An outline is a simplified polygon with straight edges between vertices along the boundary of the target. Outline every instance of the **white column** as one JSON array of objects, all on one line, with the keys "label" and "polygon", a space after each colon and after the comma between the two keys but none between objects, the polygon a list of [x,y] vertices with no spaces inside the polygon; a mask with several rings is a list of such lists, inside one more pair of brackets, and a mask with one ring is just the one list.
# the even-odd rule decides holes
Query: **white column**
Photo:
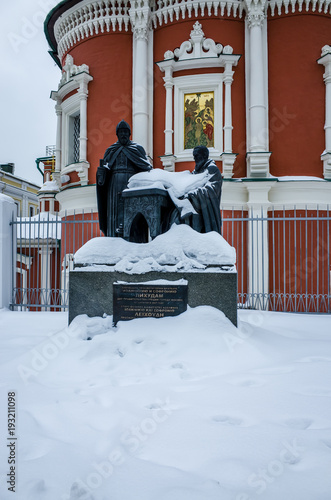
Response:
[{"label": "white column", "polygon": [[248,256],[249,292],[251,295],[253,307],[265,309],[267,306],[267,295],[269,291],[269,260],[268,237],[268,223],[267,218],[269,203],[268,194],[272,186],[275,181],[259,181],[257,182],[250,182],[246,183],[246,188],[248,192],[248,202],[247,202],[249,218],[248,233]]},{"label": "white column", "polygon": [[224,117],[224,153],[232,153],[232,129],[233,131],[232,122],[232,117],[231,94],[231,86],[233,81],[233,77],[232,64],[226,63],[225,67],[224,76],[225,94]]},{"label": "white column", "polygon": [[265,120],[266,112],[266,106],[264,100],[265,91],[264,90],[263,52],[262,41],[262,26],[264,19],[264,15],[260,14],[258,18],[252,17],[248,17],[248,25],[250,32],[250,63],[251,67],[250,76],[250,103],[249,107],[250,117],[250,151],[266,151],[265,136],[267,125]]},{"label": "white column", "polygon": [[227,178],[231,178],[233,175],[233,166],[237,155],[232,153],[232,132],[233,128],[232,123],[232,114],[231,91],[231,87],[233,79],[232,63],[225,63],[224,78],[225,93],[224,104],[224,151],[221,156],[223,168],[223,177]]},{"label": "white column", "polygon": [[62,109],[60,103],[58,102],[55,107],[57,118],[56,140],[55,157],[55,172],[61,172],[61,145],[62,123]]},{"label": "white column", "polygon": [[321,158],[323,162],[323,171],[325,179],[331,180],[331,46],[324,46],[322,50],[322,57],[318,61],[319,64],[324,65],[325,71],[323,76],[325,84],[326,89],[325,94],[325,123],[324,127],[325,131],[325,151],[322,153]]},{"label": "white column", "polygon": [[80,87],[79,93],[80,101],[80,152],[79,162],[87,162],[87,97],[88,93],[86,84],[82,83]]},{"label": "white column", "polygon": [[133,131],[132,136],[134,141],[140,144],[145,148],[147,153],[149,153],[148,134],[149,127],[148,102],[148,82],[147,78],[148,52],[148,28],[138,28],[134,30],[135,44],[135,59],[133,63],[134,78],[133,99]]},{"label": "white column", "polygon": [[164,84],[166,91],[166,107],[165,128],[165,155],[172,155],[173,153],[173,109],[173,85],[172,73],[171,68],[167,68],[165,74],[164,80],[165,84]]},{"label": "white column", "polygon": [[173,53],[169,52],[171,59],[164,61],[162,65],[162,69],[165,73],[164,79],[164,85],[166,92],[165,126],[165,152],[163,156],[161,156],[161,161],[165,170],[171,171],[175,171],[175,157],[173,153],[173,89],[174,85],[173,78]]},{"label": "white column", "polygon": [[[10,222],[17,217],[17,208],[13,199],[6,195],[0,193],[0,308],[9,308],[11,303],[13,287],[14,286],[13,279],[16,279],[16,225],[12,226],[11,227]],[[12,241],[12,231],[14,231],[13,240],[13,244]]]},{"label": "white column", "polygon": [[53,173],[53,178],[57,183],[60,188],[61,184],[61,179],[60,181],[61,173],[61,161],[62,139],[62,113],[61,98],[59,97],[57,92],[53,91],[51,93],[51,99],[56,100],[55,110],[57,118],[56,138],[55,155],[55,169]]},{"label": "white column", "polygon": [[248,129],[249,127],[247,158],[248,176],[253,177],[269,177],[269,160],[270,154],[268,151],[268,135],[267,106],[265,101],[266,91],[265,64],[264,49],[263,26],[266,21],[266,17],[263,11],[263,7],[255,6],[246,16],[248,39],[249,54],[248,107]]}]

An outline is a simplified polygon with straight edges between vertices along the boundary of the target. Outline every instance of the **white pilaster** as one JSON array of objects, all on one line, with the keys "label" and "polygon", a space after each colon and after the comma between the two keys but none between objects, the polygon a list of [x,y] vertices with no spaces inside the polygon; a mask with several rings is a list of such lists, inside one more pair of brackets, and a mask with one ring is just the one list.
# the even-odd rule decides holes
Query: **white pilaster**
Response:
[{"label": "white pilaster", "polygon": [[135,82],[135,86],[133,90],[133,140],[142,145],[148,151],[148,102],[147,79],[147,58],[148,52],[147,35],[142,32],[138,32],[136,35],[136,57],[134,62]]},{"label": "white pilaster", "polygon": [[55,108],[57,119],[56,137],[55,156],[55,170],[53,174],[53,179],[57,182],[58,186],[61,186],[60,175],[61,177],[61,146],[62,124],[62,114],[61,101],[55,97],[57,104],[56,103]]},{"label": "white pilaster", "polygon": [[326,89],[325,94],[325,123],[324,127],[325,131],[325,151],[322,153],[321,158],[323,162],[323,172],[325,179],[331,180],[331,46],[326,45],[322,49],[321,57],[318,61],[319,64],[324,65],[325,71],[323,76],[325,84]]},{"label": "white pilaster", "polygon": [[249,65],[248,73],[247,92],[248,107],[247,162],[247,171],[248,177],[269,177],[269,161],[270,153],[268,150],[268,118],[266,97],[267,93],[266,56],[266,16],[264,12],[264,0],[254,3],[249,0],[247,3],[248,12],[246,16],[246,33],[248,38],[246,46],[248,53],[247,69]]},{"label": "white pilaster", "polygon": [[132,122],[133,126],[132,135],[133,140],[144,147],[148,155],[150,155],[149,132],[149,102],[148,81],[149,45],[150,31],[149,27],[150,21],[150,9],[148,0],[138,0],[130,10],[130,16],[134,38],[133,59],[133,85],[132,108]]},{"label": "white pilaster", "polygon": [[270,203],[268,197],[269,191],[276,181],[255,181],[246,183],[248,194],[248,202],[247,202],[249,218],[248,233],[248,253],[249,285],[249,292],[253,298],[253,304],[255,295],[260,293],[261,301],[261,309],[267,308],[267,295],[269,291],[269,260],[268,237],[268,227],[267,214]]},{"label": "white pilaster", "polygon": [[[10,222],[17,217],[17,208],[13,199],[6,195],[0,193],[0,308],[9,308],[11,302],[13,287],[13,273],[14,263],[16,269],[16,262],[13,257],[16,256],[16,226],[11,226]],[[12,233],[14,227],[13,244],[12,241]],[[14,279],[17,277],[14,274]]]},{"label": "white pilaster", "polygon": [[173,88],[174,84],[173,79],[173,65],[172,60],[164,62],[163,68],[165,72],[164,81],[164,86],[166,90],[166,99],[165,122],[165,154],[161,157],[161,161],[165,170],[171,171],[175,171],[175,157],[173,154]]},{"label": "white pilaster", "polygon": [[233,80],[233,75],[232,66],[230,63],[226,63],[225,67],[224,76],[225,93],[224,116],[224,153],[232,153],[232,129],[233,131],[232,122],[232,117],[231,94],[231,87]]},{"label": "white pilaster", "polygon": [[232,66],[231,62],[225,64],[224,77],[225,94],[224,103],[224,151],[221,156],[223,168],[223,177],[227,178],[231,178],[233,175],[233,166],[237,155],[232,153],[232,132],[233,128],[232,123],[232,112],[231,89],[232,84],[233,80],[233,73]]},{"label": "white pilaster", "polygon": [[85,83],[81,83],[79,91],[80,103],[80,136],[79,140],[80,142],[80,147],[79,162],[87,162],[87,95],[88,97],[87,84]]},{"label": "white pilaster", "polygon": [[172,155],[173,151],[172,138],[173,140],[173,130],[172,126],[173,116],[172,110],[173,104],[173,87],[172,70],[168,67],[166,70],[164,80],[165,84],[164,84],[166,91],[166,106],[165,129],[165,155]]}]

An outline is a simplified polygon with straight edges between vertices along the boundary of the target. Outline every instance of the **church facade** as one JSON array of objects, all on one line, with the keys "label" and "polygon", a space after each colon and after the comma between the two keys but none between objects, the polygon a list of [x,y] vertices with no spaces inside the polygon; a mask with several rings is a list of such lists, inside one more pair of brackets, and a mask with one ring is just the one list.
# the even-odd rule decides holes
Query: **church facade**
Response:
[{"label": "church facade", "polygon": [[[246,227],[244,237],[249,287],[257,292],[270,290],[270,282],[282,274],[285,261],[269,269],[267,263],[277,241],[271,237],[270,217],[282,216],[294,219],[328,212],[331,198],[331,4],[326,0],[157,0],[64,0],[49,13],[45,22],[45,33],[50,46],[50,53],[61,69],[59,88],[51,93],[57,116],[56,161],[53,177],[60,187],[57,196],[62,211],[77,216],[87,210],[96,211],[95,181],[97,167],[107,147],[116,141],[115,128],[120,119],[126,120],[132,128],[132,139],[144,147],[153,166],[175,172],[194,168],[192,152],[194,145],[206,145],[224,178],[221,208],[232,215],[255,219],[256,227]],[[292,263],[273,288],[282,287],[288,293],[284,280],[291,283],[291,276],[298,273],[300,242],[296,241],[290,251]],[[325,266],[323,281],[330,287],[329,266]],[[260,250],[257,258],[250,254],[253,245]],[[230,229],[224,236],[233,241]],[[277,243],[280,249],[285,232]],[[330,234],[327,226],[324,239]]]}]

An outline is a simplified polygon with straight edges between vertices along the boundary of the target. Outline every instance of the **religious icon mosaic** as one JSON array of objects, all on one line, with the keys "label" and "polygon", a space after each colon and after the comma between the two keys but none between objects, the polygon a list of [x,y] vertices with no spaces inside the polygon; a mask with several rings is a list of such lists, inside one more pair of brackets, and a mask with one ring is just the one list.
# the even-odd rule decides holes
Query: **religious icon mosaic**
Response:
[{"label": "religious icon mosaic", "polygon": [[214,147],[214,92],[202,92],[200,93],[192,93],[184,95],[184,149],[190,149],[202,144],[207,147]]}]

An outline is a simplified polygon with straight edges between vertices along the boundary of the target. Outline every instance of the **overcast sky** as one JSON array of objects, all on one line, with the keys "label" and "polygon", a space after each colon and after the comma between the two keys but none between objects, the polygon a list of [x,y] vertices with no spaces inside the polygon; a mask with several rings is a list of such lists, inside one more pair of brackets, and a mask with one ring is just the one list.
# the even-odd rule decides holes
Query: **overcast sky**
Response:
[{"label": "overcast sky", "polygon": [[50,92],[57,89],[61,74],[60,70],[48,53],[48,46],[43,29],[43,22],[47,14],[60,1],[54,0],[14,0],[1,2],[0,23],[0,111],[1,115],[0,128],[0,163],[15,162],[15,174],[23,178],[41,185],[43,176],[37,171],[35,160],[39,157],[45,156],[47,145],[54,145],[56,138],[56,117],[54,108],[55,102],[50,99]]}]

